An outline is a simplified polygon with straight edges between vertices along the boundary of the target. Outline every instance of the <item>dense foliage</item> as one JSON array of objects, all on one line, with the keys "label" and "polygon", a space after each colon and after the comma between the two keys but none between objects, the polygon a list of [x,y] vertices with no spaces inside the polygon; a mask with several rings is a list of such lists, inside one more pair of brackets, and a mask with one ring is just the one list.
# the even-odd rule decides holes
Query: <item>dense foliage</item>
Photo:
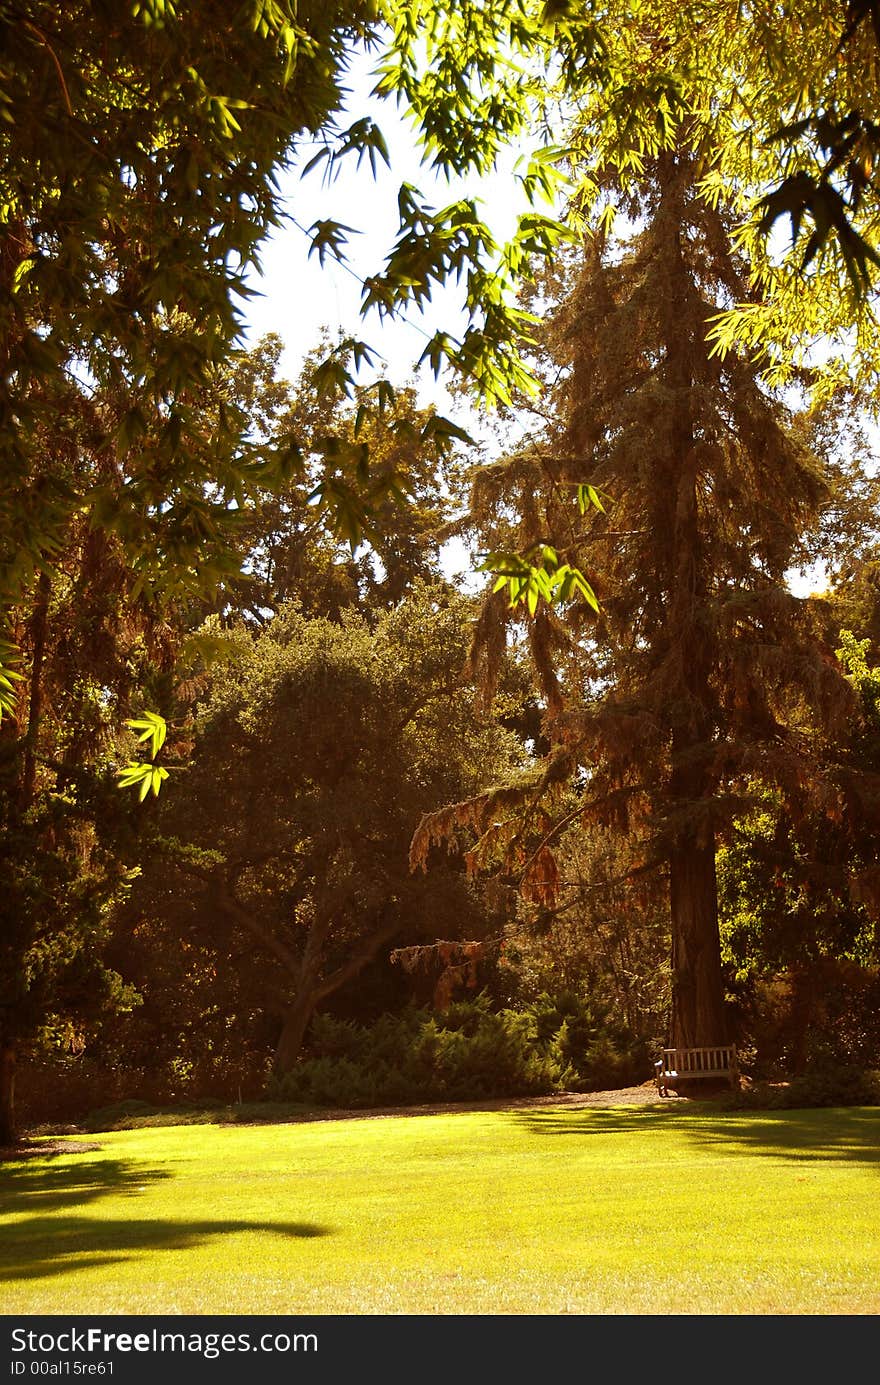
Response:
[{"label": "dense foliage", "polygon": [[650,1071],[648,1055],[620,1026],[573,994],[543,995],[518,1009],[494,1008],[484,993],[474,1000],[460,1001],[444,1010],[406,1008],[397,1015],[388,1015],[369,1028],[327,1017],[313,1023],[307,1052],[296,1068],[270,1086],[270,1097],[318,1106],[357,1107],[438,1101],[457,1101],[504,1096],[541,1095],[570,1090],[588,1091],[642,1082]]},{"label": "dense foliage", "polygon": [[[758,1070],[806,1069],[814,1058],[876,1063],[877,773],[877,479],[865,465],[880,366],[872,297],[877,254],[877,23],[873,4],[585,4],[556,0],[464,0],[463,4],[181,0],[0,3],[0,866],[0,1144],[12,1138],[15,1055],[56,1053],[177,1083],[261,1081],[273,1050],[276,1077],[309,1092],[393,1093],[396,1082],[358,1067],[308,1076],[299,1056],[315,1018],[381,1064],[362,1025],[405,1006],[440,955],[431,943],[477,947],[492,984],[466,1055],[459,1027],[433,1069],[421,1037],[401,1041],[398,1089],[455,1092],[522,1087],[586,1081],[583,1065],[530,1046],[537,997],[559,987],[578,993],[629,1053],[660,1039],[671,995],[674,1036],[716,1042],[731,1021]],[[463,522],[496,586],[480,613],[440,578],[439,556],[460,496],[464,431],[373,371],[369,341],[321,343],[294,387],[279,378],[280,341],[241,351],[248,281],[267,233],[284,221],[278,175],[306,161],[331,174],[353,159],[365,178],[388,151],[379,125],[344,109],[346,72],[360,53],[373,55],[377,94],[410,113],[428,165],[450,175],[487,173],[506,144],[523,139],[523,213],[509,245],[497,246],[470,195],[437,208],[403,184],[397,238],[362,288],[375,324],[458,283],[465,327],[435,334],[422,360],[535,425],[510,455],[480,468]],[[789,569],[820,557],[833,588],[824,601],[794,598]],[[318,261],[342,257],[350,228],[326,219],[310,230]],[[142,806],[114,786],[121,782],[167,790]],[[426,962],[404,975],[388,961],[392,946]],[[456,968],[441,971],[433,1006],[448,1000]],[[143,774],[132,726],[153,749]]]},{"label": "dense foliage", "polygon": [[336,622],[304,616],[295,606],[282,610],[255,640],[242,630],[230,632],[232,655],[211,679],[196,716],[188,768],[156,811],[148,861],[133,895],[131,926],[135,934],[154,929],[157,951],[184,937],[201,946],[192,954],[218,983],[203,985],[207,1004],[228,1008],[223,1024],[245,1036],[249,1010],[275,1017],[275,1070],[283,1074],[295,1064],[312,1012],[359,975],[390,943],[486,931],[486,910],[453,863],[427,881],[408,872],[406,846],[425,807],[475,789],[516,769],[517,743],[492,717],[481,716],[458,676],[467,646],[469,602],[450,590],[418,584],[407,598],[371,625],[353,612]]}]

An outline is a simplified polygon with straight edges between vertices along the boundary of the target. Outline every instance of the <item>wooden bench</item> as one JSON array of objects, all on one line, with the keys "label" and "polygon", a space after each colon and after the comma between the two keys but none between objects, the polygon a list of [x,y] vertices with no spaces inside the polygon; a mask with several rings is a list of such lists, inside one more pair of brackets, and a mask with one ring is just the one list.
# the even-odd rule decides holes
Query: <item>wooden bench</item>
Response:
[{"label": "wooden bench", "polygon": [[735,1044],[686,1048],[664,1048],[654,1066],[659,1096],[669,1096],[669,1086],[692,1079],[725,1078],[734,1090],[739,1089],[739,1071]]}]

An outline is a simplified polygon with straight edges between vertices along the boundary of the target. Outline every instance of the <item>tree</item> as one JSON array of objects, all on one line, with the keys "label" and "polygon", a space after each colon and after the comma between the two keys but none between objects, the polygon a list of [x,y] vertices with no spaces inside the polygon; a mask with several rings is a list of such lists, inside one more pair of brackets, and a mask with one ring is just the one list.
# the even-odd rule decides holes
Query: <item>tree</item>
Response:
[{"label": "tree", "polygon": [[[370,120],[339,129],[341,83],[354,46],[377,44],[380,94],[405,101],[420,130],[428,163],[452,173],[490,168],[502,143],[548,117],[553,101],[579,105],[572,149],[579,209],[589,217],[609,190],[625,206],[646,163],[674,150],[690,154],[702,198],[731,200],[753,271],[736,285],[740,309],[715,324],[720,348],[751,341],[772,378],[791,376],[791,341],[867,319],[858,282],[841,290],[840,236],[819,247],[809,282],[780,271],[763,247],[767,220],[754,201],[776,177],[786,147],[755,140],[787,118],[806,75],[818,74],[841,101],[858,85],[862,111],[869,110],[874,72],[861,58],[845,71],[836,61],[840,24],[826,3],[803,7],[774,32],[741,24],[741,6],[720,0],[703,15],[652,4],[594,12],[566,5],[482,0],[441,8],[421,0],[396,8],[347,3],[301,7],[249,0],[233,13],[209,0],[110,7],[98,0],[56,8],[31,0],[0,6],[4,59],[0,74],[2,215],[0,254],[0,434],[8,484],[0,504],[0,598],[23,648],[27,697],[3,731],[17,759],[15,794],[33,792],[46,702],[43,694],[47,617],[66,579],[60,559],[71,533],[79,533],[93,573],[103,552],[124,578],[119,617],[160,637],[170,601],[185,603],[237,576],[236,532],[248,503],[285,505],[297,477],[340,534],[355,543],[376,504],[388,526],[396,481],[380,451],[388,382],[358,387],[356,369],[371,359],[364,342],[339,343],[316,373],[328,391],[356,396],[356,415],[338,432],[305,437],[293,427],[261,437],[231,391],[229,355],[241,321],[235,304],[264,235],[282,213],[274,175],[292,157],[301,134],[327,136],[315,162],[383,158],[382,134]],[[486,396],[504,399],[530,379],[517,350],[530,325],[509,295],[531,258],[552,254],[563,232],[554,220],[529,210],[508,247],[496,247],[470,198],[431,208],[415,189],[400,189],[400,235],[380,272],[365,284],[365,305],[381,316],[427,300],[438,283],[461,278],[469,323],[460,340],[439,332],[424,354],[435,368],[453,365]],[[562,151],[548,147],[521,174],[527,194],[554,193]],[[563,575],[546,544],[539,573],[545,590],[591,590],[572,563]],[[324,222],[311,229],[318,258],[344,253],[344,227]],[[615,179],[577,173],[584,146]],[[0,671],[0,711],[14,706],[14,680]],[[861,335],[858,358],[870,377],[872,337]],[[526,561],[520,589],[535,596],[534,568]]]},{"label": "tree", "polygon": [[[519,175],[526,197],[558,196],[564,149],[554,147],[554,108],[603,107],[603,116],[562,139],[577,154],[583,141],[618,168],[622,184],[659,150],[689,147],[697,158],[703,196],[733,199],[754,271],[745,296],[713,325],[721,350],[740,339],[761,352],[764,367],[785,375],[797,350],[857,322],[860,370],[871,377],[873,331],[858,282],[849,296],[840,284],[854,263],[843,225],[818,224],[809,279],[799,272],[804,237],[780,265],[764,246],[769,220],[786,208],[801,227],[790,193],[797,179],[834,180],[804,130],[775,142],[770,136],[804,110],[871,112],[875,94],[868,6],[852,3],[845,20],[824,0],[772,20],[726,0],[693,11],[650,4],[598,10],[554,2],[477,0],[446,8],[418,0],[394,8],[348,1],[296,9],[284,0],[246,0],[235,13],[208,0],[134,2],[123,11],[94,0],[57,10],[39,0],[0,9],[4,56],[0,144],[4,193],[0,336],[5,385],[0,407],[7,487],[0,515],[1,598],[13,601],[31,570],[45,568],[66,515],[85,508],[96,527],[117,532],[159,588],[219,580],[229,520],[258,458],[241,451],[243,419],[231,409],[204,429],[199,400],[237,337],[246,269],[257,261],[261,239],[283,215],[275,179],[303,134],[327,139],[311,162],[333,171],[347,156],[374,163],[388,156],[380,129],[368,118],[340,129],[342,86],[349,57],[358,46],[375,47],[379,95],[402,101],[412,114],[429,164],[446,173],[485,172],[508,141],[539,129],[545,145]],[[435,370],[450,365],[487,397],[506,398],[529,378],[519,349],[530,329],[510,296],[531,258],[553,254],[563,233],[557,221],[529,208],[508,247],[497,247],[471,198],[434,209],[406,184],[400,191],[400,234],[383,267],[365,282],[364,307],[385,315],[427,300],[438,283],[461,280],[469,326],[459,340],[441,330],[423,354]],[[40,418],[65,434],[58,400],[74,387],[84,409],[95,381],[105,396],[90,425],[123,484],[78,492],[50,465],[35,466]],[[847,213],[858,245],[869,246],[873,184],[849,131],[842,166],[853,190]],[[318,257],[344,256],[345,226],[323,221],[311,229]],[[593,208],[602,188],[575,168],[571,210]],[[333,517],[340,488],[328,485],[319,496]],[[759,203],[774,179],[781,186],[772,208]],[[368,349],[353,343],[354,363],[370,361]],[[175,542],[159,542],[170,514]],[[288,463],[303,440],[289,439]],[[353,474],[363,452],[345,462]]]},{"label": "tree", "polygon": [[[224,489],[223,457],[200,427],[196,397],[230,346],[240,322],[235,300],[260,240],[278,217],[272,180],[296,132],[319,129],[339,104],[338,69],[344,47],[367,23],[356,7],[322,6],[310,19],[311,36],[286,6],[271,4],[221,19],[213,6],[160,3],[123,7],[86,3],[59,8],[39,3],[3,7],[3,237],[0,348],[3,358],[3,468],[11,483],[4,492],[2,569],[6,601],[17,596],[17,581],[49,560],[59,523],[86,504],[100,528],[136,528],[131,540],[147,537],[158,507],[177,505],[182,515],[206,504],[204,482],[213,478]],[[107,402],[92,418],[111,471],[124,472],[125,484],[109,506],[100,491],[78,489],[39,457],[38,436],[50,425],[63,447],[66,421],[83,409],[59,411],[61,393],[89,399],[96,384]],[[39,505],[26,502],[39,477]]]},{"label": "tree", "polygon": [[[394,604],[417,576],[432,570],[442,482],[455,431],[431,410],[417,409],[411,392],[386,386],[381,418],[363,418],[341,388],[319,389],[315,359],[294,387],[277,376],[280,342],[269,340],[250,353],[238,352],[198,398],[202,425],[209,434],[226,411],[245,419],[242,446],[270,459],[251,486],[251,504],[229,514],[228,566],[215,572],[209,592],[175,563],[177,593],[171,607],[156,598],[139,566],[132,534],[95,526],[90,510],[74,509],[58,521],[51,561],[37,577],[21,578],[19,599],[9,612],[23,690],[0,725],[0,805],[5,833],[0,850],[10,872],[10,922],[0,937],[0,1039],[5,1077],[0,1092],[11,1140],[15,1055],[32,1053],[41,1033],[62,1032],[116,1003],[102,983],[115,905],[146,848],[135,832],[137,799],[108,808],[114,769],[144,757],[124,725],[146,720],[148,734],[164,720],[145,709],[156,707],[177,726],[210,677],[209,662],[229,647],[222,628],[243,613],[255,629],[295,595],[315,613],[338,615],[343,607]],[[373,452],[370,474],[344,492],[355,523],[364,503],[393,504],[389,492],[402,483],[412,492],[408,507],[401,505],[398,540],[375,551],[363,543],[357,559],[336,540],[325,511],[309,502],[309,486],[345,483],[326,471],[314,451],[303,457],[303,473],[295,481],[282,461],[291,425],[322,441],[327,453],[358,449],[367,433]],[[41,445],[40,476],[61,476],[71,493],[105,493],[125,487],[93,427],[105,397],[97,390],[85,406],[73,385],[57,401],[63,429],[47,418],[34,435]],[[135,786],[158,789],[169,752],[154,745],[147,780],[134,778]],[[155,536],[167,554],[174,550],[178,523],[172,511],[156,521]],[[62,980],[74,955],[81,978],[90,967],[95,983],[91,999]],[[56,947],[55,981],[45,981]],[[35,955],[43,981],[32,985]],[[81,900],[78,931],[72,900]]]},{"label": "tree", "polygon": [[[591,217],[604,202],[625,208],[628,185],[636,190],[645,163],[664,151],[690,151],[699,195],[726,209],[738,248],[744,251],[750,270],[735,300],[720,304],[708,330],[720,349],[748,350],[772,383],[782,383],[823,343],[815,389],[830,393],[840,381],[855,378],[876,387],[878,363],[871,283],[877,265],[876,117],[879,106],[875,7],[857,0],[845,6],[825,0],[773,10],[724,0],[676,9],[647,0],[637,6],[602,7],[603,64],[579,90],[567,89],[576,120],[567,140],[575,152],[575,204]],[[618,172],[616,192],[595,171],[613,164]],[[789,242],[770,234],[781,217],[788,220]],[[576,7],[563,3],[553,9],[566,15]]]},{"label": "tree", "polygon": [[[638,199],[642,174],[660,154],[688,153],[693,160],[695,192],[713,208],[723,207],[732,239],[747,269],[734,298],[722,297],[706,327],[707,336],[721,356],[734,349],[750,359],[770,388],[803,385],[807,365],[813,402],[828,402],[842,386],[856,385],[875,399],[880,370],[872,282],[876,266],[876,113],[878,104],[875,7],[856,0],[844,6],[824,0],[777,10],[720,0],[695,8],[654,3],[584,6],[569,0],[549,0],[542,8],[540,38],[530,51],[545,73],[541,91],[530,90],[537,125],[545,123],[558,145],[543,152],[549,190],[565,204],[565,222],[577,236],[628,213]],[[589,574],[560,565],[552,552],[490,554],[514,597],[524,601],[553,600],[576,589],[591,602]],[[773,233],[781,218],[789,218],[790,243]]]},{"label": "tree", "polygon": [[273,1016],[276,1043],[274,1069],[280,1075],[294,1063],[312,1013],[358,976],[384,946],[446,931],[451,936],[481,926],[481,905],[454,864],[428,883],[409,877],[406,847],[425,806],[480,787],[487,778],[509,769],[516,753],[512,738],[493,720],[481,716],[459,678],[468,638],[469,601],[447,588],[417,584],[411,595],[377,620],[373,629],[353,611],[336,623],[304,616],[294,605],[282,610],[255,639],[242,630],[231,636],[238,657],[217,674],[196,718],[192,763],[171,793],[157,803],[151,856],[132,901],[132,918],[162,918],[176,937],[209,940],[221,978],[234,968],[251,1005]]},{"label": "tree", "polygon": [[[370,391],[354,387],[350,398],[344,387],[326,380],[329,343],[323,340],[309,355],[296,382],[281,380],[278,371],[283,342],[271,335],[233,361],[228,394],[250,417],[249,438],[269,455],[280,455],[290,434],[304,439],[299,469],[253,482],[246,511],[239,518],[234,539],[238,572],[226,582],[210,605],[227,615],[238,612],[250,623],[263,624],[284,604],[296,600],[306,614],[336,618],[347,606],[372,611],[398,602],[417,578],[427,579],[437,572],[440,530],[448,511],[465,434],[430,407],[418,406],[414,389],[395,387],[385,379],[381,414],[370,409]],[[333,520],[321,502],[333,490]]]},{"label": "tree", "polygon": [[[640,872],[641,856],[616,831],[594,827],[586,834],[576,819],[553,845],[559,868],[555,902],[535,905],[521,899],[508,908],[510,921],[505,926],[500,970],[518,999],[563,993],[584,995],[611,1014],[629,1036],[653,1050],[662,1039],[669,1011],[668,911],[652,873]],[[577,792],[569,792],[570,813],[577,808]]]},{"label": "tree", "polygon": [[[720,302],[740,295],[749,270],[730,243],[730,220],[700,197],[693,156],[688,150],[651,159],[629,204],[635,230],[617,239],[597,231],[549,313],[546,334],[548,384],[540,429],[518,452],[476,475],[471,518],[484,546],[521,552],[551,550],[554,560],[589,568],[601,606],[596,621],[576,602],[565,617],[546,607],[510,610],[501,590],[489,599],[484,620],[523,619],[542,680],[554,750],[528,804],[531,816],[492,827],[486,840],[517,843],[528,883],[537,870],[552,892],[555,870],[546,853],[568,824],[615,826],[640,842],[640,868],[655,867],[667,895],[672,943],[672,1042],[684,1045],[716,1044],[729,1039],[717,914],[717,842],[748,801],[752,774],[776,786],[793,813],[802,812],[811,782],[821,777],[800,729],[810,722],[827,727],[854,705],[842,670],[822,639],[819,615],[787,589],[786,576],[825,498],[821,464],[811,450],[807,422],[761,382],[753,365],[731,353],[722,360],[706,340],[706,329]],[[555,821],[534,808],[573,781],[575,806]],[[575,499],[590,481],[603,508]]]},{"label": "tree", "polygon": [[878,890],[877,825],[880,806],[878,694],[880,679],[865,657],[870,640],[860,641],[844,629],[837,655],[859,700],[841,735],[833,740],[815,738],[811,753],[822,767],[823,800],[795,814],[776,791],[755,782],[752,809],[734,822],[729,841],[718,856],[723,948],[734,976],[737,1000],[755,1032],[758,1062],[765,1066],[784,1060],[789,1071],[799,1072],[829,1049],[836,1061],[874,1065],[880,1040],[874,1018],[878,973]]},{"label": "tree", "polygon": [[162,645],[162,632],[124,611],[125,568],[118,549],[106,536],[91,534],[80,516],[53,568],[53,578],[43,573],[34,586],[31,608],[16,608],[16,634],[24,656],[25,695],[4,722],[0,739],[0,871],[4,882],[0,926],[0,1145],[13,1144],[17,1135],[14,1098],[18,1054],[63,1047],[76,1051],[106,1015],[135,1005],[138,996],[103,959],[113,911],[131,884],[134,860],[131,806],[121,802],[111,775],[120,732],[115,713],[135,682],[150,674]]},{"label": "tree", "polygon": [[872,237],[878,187],[874,172],[880,147],[876,79],[877,45],[880,41],[880,12],[873,0],[848,0],[843,17],[828,6],[820,18],[825,38],[830,28],[838,43],[830,50],[823,45],[818,69],[813,54],[813,83],[798,94],[798,104],[787,110],[788,121],[773,132],[770,140],[786,148],[785,178],[760,200],[761,230],[771,229],[780,216],[789,216],[793,246],[802,249],[801,269],[805,271],[832,244],[858,301],[869,296],[880,259]]},{"label": "tree", "polygon": [[[348,61],[358,45],[385,45],[380,90],[389,97],[401,93],[421,124],[427,155],[451,172],[490,167],[502,139],[525,127],[526,93],[511,83],[506,104],[483,107],[497,81],[501,33],[517,48],[533,41],[534,21],[482,3],[425,24],[425,6],[388,7],[352,0],[297,6],[286,0],[246,0],[233,10],[212,0],[136,0],[122,7],[91,0],[61,7],[30,0],[1,6],[0,153],[3,234],[0,249],[0,431],[6,487],[0,511],[0,601],[15,601],[32,571],[45,569],[69,514],[87,512],[94,527],[117,534],[159,589],[215,580],[230,512],[246,488],[250,455],[243,443],[241,414],[229,409],[207,430],[199,404],[238,339],[248,269],[258,263],[260,242],[283,215],[277,176],[292,158],[300,135],[327,139],[319,158],[387,157],[381,132],[369,119],[342,130],[338,122]],[[384,314],[429,297],[433,285],[466,275],[471,328],[461,344],[445,335],[430,348],[433,361],[450,360],[490,393],[518,370],[512,344],[521,322],[504,294],[505,269],[473,202],[458,202],[436,212],[407,187],[400,191],[400,239],[367,287],[366,298]],[[37,438],[50,427],[65,447],[67,418],[86,410],[113,484],[80,490],[41,453]],[[552,221],[534,213],[516,234],[514,259],[552,239]],[[324,222],[312,229],[318,254],[342,254],[341,229]],[[461,78],[441,91],[434,78],[455,60]],[[355,362],[370,361],[367,349],[355,343]],[[171,519],[176,544],[160,543]],[[59,409],[59,400],[75,395],[75,409]],[[336,373],[351,378],[336,352]],[[332,513],[334,490],[322,497]],[[430,75],[419,66],[424,47]],[[89,407],[95,388],[102,406]]]},{"label": "tree", "polygon": [[[296,9],[285,0],[245,0],[235,12],[206,0],[133,2],[124,10],[91,0],[62,8],[31,0],[0,9],[4,55],[0,157],[4,190],[0,336],[5,381],[0,416],[8,487],[0,516],[1,561],[6,591],[47,559],[58,522],[84,504],[98,527],[114,527],[147,558],[159,512],[171,505],[179,522],[178,547],[155,563],[151,578],[174,584],[175,562],[193,577],[218,545],[243,472],[232,460],[242,421],[231,412],[209,436],[201,426],[197,397],[237,338],[245,276],[267,231],[283,217],[276,180],[303,134],[327,140],[312,162],[333,171],[348,156],[373,163],[388,156],[381,132],[369,118],[340,129],[342,87],[349,58],[359,46],[375,48],[379,95],[402,101],[412,114],[429,164],[448,173],[485,172],[505,144],[538,129],[545,145],[519,175],[526,196],[558,195],[563,149],[554,147],[554,108],[604,111],[561,139],[577,156],[583,143],[618,168],[622,184],[661,149],[691,148],[704,196],[733,202],[754,271],[745,296],[715,327],[722,350],[736,338],[760,347],[767,367],[785,373],[795,347],[859,323],[858,358],[870,376],[873,338],[859,273],[849,295],[840,286],[855,264],[869,264],[873,205],[869,118],[877,104],[869,5],[852,3],[844,16],[826,0],[769,19],[730,0],[675,11],[652,2],[596,10],[558,0],[474,0],[446,8],[421,0],[394,7],[348,0]],[[532,257],[554,254],[562,231],[553,219],[529,208],[509,246],[497,248],[472,199],[435,209],[406,185],[400,190],[400,234],[383,267],[365,283],[365,306],[384,315],[427,300],[437,284],[460,278],[470,323],[461,339],[439,331],[423,356],[436,369],[450,364],[491,398],[527,381],[518,347],[530,330],[510,296]],[[114,397],[92,422],[126,482],[116,493],[73,493],[51,468],[34,471],[34,423],[57,415],[57,399],[73,382],[86,399],[95,380]],[[781,263],[763,244],[770,222],[788,210],[798,243]],[[319,258],[344,255],[345,226],[325,221],[311,229]],[[602,191],[577,157],[571,208],[592,209]],[[820,210],[839,173],[850,190],[844,221]],[[814,123],[862,122],[831,137],[829,170]],[[812,240],[796,197],[819,181]],[[776,202],[760,203],[774,181]],[[799,273],[806,250],[811,275]]]}]

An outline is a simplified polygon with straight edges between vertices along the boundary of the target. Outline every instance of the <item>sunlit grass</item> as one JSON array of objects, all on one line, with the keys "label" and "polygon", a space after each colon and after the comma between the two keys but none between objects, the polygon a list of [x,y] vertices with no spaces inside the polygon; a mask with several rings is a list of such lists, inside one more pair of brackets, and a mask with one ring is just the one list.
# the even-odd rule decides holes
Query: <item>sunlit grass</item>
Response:
[{"label": "sunlit grass", "polygon": [[632,1314],[872,1314],[880,1311],[880,1111],[876,1108],[748,1113],[689,1107],[515,1110],[254,1126],[189,1126],[114,1132],[93,1137],[100,1150],[0,1165],[0,1294],[4,1313]]}]

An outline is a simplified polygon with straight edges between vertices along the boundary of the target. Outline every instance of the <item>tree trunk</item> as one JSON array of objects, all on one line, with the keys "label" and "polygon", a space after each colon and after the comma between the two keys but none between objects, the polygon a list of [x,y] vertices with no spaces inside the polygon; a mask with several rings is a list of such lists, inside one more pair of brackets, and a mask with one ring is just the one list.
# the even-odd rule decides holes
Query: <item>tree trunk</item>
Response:
[{"label": "tree trunk", "polygon": [[808,1058],[809,1036],[817,1017],[817,1003],[816,974],[809,965],[793,967],[789,973],[790,995],[789,1029],[790,1035],[788,1064],[792,1075],[802,1075],[806,1069]]},{"label": "tree trunk", "polygon": [[399,928],[398,920],[386,921],[377,920],[376,931],[363,942],[361,950],[328,975],[320,978],[321,951],[329,926],[329,918],[314,923],[310,932],[297,980],[295,998],[285,1011],[282,1026],[273,1061],[273,1076],[278,1079],[291,1070],[299,1057],[309,1023],[319,1004],[356,976],[375,956],[382,944],[391,940]]},{"label": "tree trunk", "polygon": [[672,932],[672,1004],[671,1041],[675,1046],[696,1047],[728,1043],[723,986],[717,906],[717,889],[714,839],[704,843],[691,839],[677,842],[670,856],[670,897]]},{"label": "tree trunk", "polygon": [[0,1146],[8,1147],[18,1143],[19,1137],[15,1116],[14,1099],[16,1056],[15,1049],[11,1043],[5,1043],[0,1050]]},{"label": "tree trunk", "polygon": [[[699,504],[699,448],[694,413],[694,337],[705,329],[702,320],[695,329],[694,287],[684,259],[681,206],[687,182],[672,155],[666,160],[664,198],[669,203],[668,238],[663,247],[671,286],[664,329],[666,356],[665,379],[670,402],[667,490],[672,510],[669,516],[667,656],[676,672],[669,694],[672,707],[669,808],[678,819],[669,853],[672,986],[671,1040],[676,1046],[689,1047],[726,1043],[726,1031],[718,917],[714,832],[694,809],[707,807],[715,788],[705,762],[713,737],[711,676],[715,657],[713,628],[708,618],[708,577]],[[689,812],[697,818],[691,826],[680,822]]]},{"label": "tree trunk", "polygon": [[275,1050],[272,1069],[273,1077],[280,1078],[292,1070],[300,1054],[306,1031],[314,1011],[317,998],[312,991],[305,995],[297,998],[285,1012],[280,1035]]}]

